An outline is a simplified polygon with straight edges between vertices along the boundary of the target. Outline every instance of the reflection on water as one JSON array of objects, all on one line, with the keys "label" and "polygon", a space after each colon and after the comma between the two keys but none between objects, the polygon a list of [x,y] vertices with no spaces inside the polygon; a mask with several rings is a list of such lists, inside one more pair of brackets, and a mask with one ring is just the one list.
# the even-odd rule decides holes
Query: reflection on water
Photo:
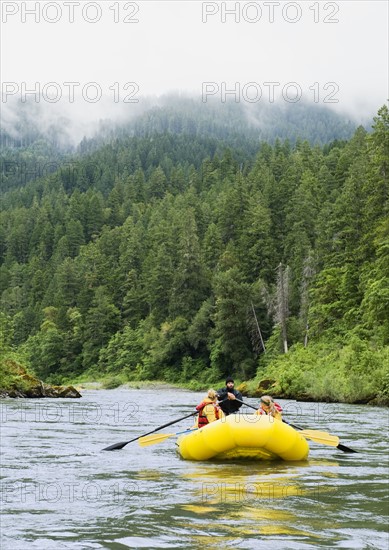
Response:
[{"label": "reflection on water", "polygon": [[[42,550],[71,549],[77,550],[100,549],[120,550],[138,548],[218,549],[223,548],[259,549],[274,546],[277,550],[315,548],[367,548],[388,549],[387,520],[388,470],[385,434],[376,429],[377,423],[385,426],[387,410],[357,406],[337,405],[337,417],[333,419],[328,406],[322,415],[312,415],[312,410],[321,411],[321,404],[282,403],[291,412],[299,410],[302,416],[288,419],[296,424],[327,431],[340,436],[343,443],[361,451],[355,455],[344,454],[333,448],[311,442],[310,460],[299,463],[271,462],[196,463],[182,460],[175,451],[175,437],[155,446],[140,448],[135,441],[121,451],[100,452],[108,444],[133,438],[190,412],[203,395],[185,391],[149,390],[87,392],[83,399],[75,403],[46,400],[44,411],[31,401],[2,403],[2,472],[1,501],[2,507],[1,550],[23,550],[29,548]],[[177,426],[177,432],[186,427],[185,422]],[[150,401],[154,408],[154,416],[150,415]]]},{"label": "reflection on water", "polygon": [[[322,537],[320,531],[326,524],[317,522],[313,531],[298,527],[301,510],[312,505],[312,501],[319,501],[321,494],[333,492],[335,487],[321,483],[307,484],[304,479],[304,467],[308,464],[304,461],[300,466],[281,464],[275,473],[274,465],[266,464],[264,470],[258,473],[256,464],[242,466],[232,465],[206,467],[183,475],[184,479],[193,481],[193,486],[191,496],[196,504],[183,504],[181,509],[192,514],[194,518],[201,516],[213,517],[213,521],[209,526],[210,530],[214,529],[215,520],[223,526],[223,531],[228,532],[229,541],[232,537],[243,537],[241,543],[248,537],[259,535],[276,536],[307,537],[317,539]],[[339,466],[336,461],[318,461],[322,466],[331,467]],[[289,505],[285,500],[299,498],[299,509]],[[214,540],[205,545],[214,548]],[[311,461],[314,468],[320,466]]]}]

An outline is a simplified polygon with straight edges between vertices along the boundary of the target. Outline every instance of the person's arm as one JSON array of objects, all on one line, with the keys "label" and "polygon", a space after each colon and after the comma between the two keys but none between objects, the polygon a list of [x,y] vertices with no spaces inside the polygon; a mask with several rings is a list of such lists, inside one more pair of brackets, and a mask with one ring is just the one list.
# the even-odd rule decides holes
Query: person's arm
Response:
[{"label": "person's arm", "polygon": [[219,390],[217,390],[217,395],[219,403],[220,402],[227,398],[227,388],[223,388]]}]

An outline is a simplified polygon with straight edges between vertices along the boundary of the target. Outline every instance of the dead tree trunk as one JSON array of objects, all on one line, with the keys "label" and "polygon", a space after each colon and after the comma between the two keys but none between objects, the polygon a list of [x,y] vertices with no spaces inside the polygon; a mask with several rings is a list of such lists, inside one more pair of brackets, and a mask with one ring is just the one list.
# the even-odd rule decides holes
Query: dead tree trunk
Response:
[{"label": "dead tree trunk", "polygon": [[264,342],[262,335],[257,318],[252,300],[251,302],[251,306],[257,329],[261,344],[263,350],[265,354],[266,352],[266,350]]},{"label": "dead tree trunk", "polygon": [[276,270],[278,271],[277,278],[277,316],[281,327],[281,331],[283,346],[284,353],[288,353],[287,330],[287,320],[289,316],[288,301],[289,273],[289,269],[288,265],[284,270],[281,262]]},{"label": "dead tree trunk", "polygon": [[304,347],[307,347],[308,343],[309,323],[308,325],[309,303],[309,289],[310,283],[315,274],[315,270],[314,261],[312,254],[310,254],[304,259],[302,278],[301,291],[301,295],[300,312],[299,316],[302,322],[305,326],[304,343]]}]

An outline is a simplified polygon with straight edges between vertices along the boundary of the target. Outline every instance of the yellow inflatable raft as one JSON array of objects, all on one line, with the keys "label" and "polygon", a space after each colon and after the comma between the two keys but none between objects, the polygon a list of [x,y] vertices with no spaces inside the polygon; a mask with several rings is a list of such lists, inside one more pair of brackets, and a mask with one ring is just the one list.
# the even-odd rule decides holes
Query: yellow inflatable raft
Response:
[{"label": "yellow inflatable raft", "polygon": [[309,448],[307,441],[302,435],[287,424],[266,415],[246,414],[233,414],[211,423],[186,435],[181,436],[178,440],[178,450],[182,458],[189,460],[196,460],[200,461],[214,459],[218,460],[233,459],[273,460],[280,459],[291,461],[305,460],[308,456]]}]

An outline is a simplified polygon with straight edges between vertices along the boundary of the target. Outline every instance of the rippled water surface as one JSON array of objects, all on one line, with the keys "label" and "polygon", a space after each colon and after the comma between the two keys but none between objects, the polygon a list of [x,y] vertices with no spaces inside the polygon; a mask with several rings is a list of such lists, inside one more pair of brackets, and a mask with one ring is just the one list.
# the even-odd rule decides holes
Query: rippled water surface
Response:
[{"label": "rippled water surface", "polygon": [[[101,451],[106,446],[131,439],[193,411],[204,393],[154,388],[156,389],[84,391],[81,400],[1,400],[1,550],[108,549],[112,550],[173,548],[180,549],[213,549],[236,548],[247,549],[372,548],[388,550],[388,455],[387,441],[388,409],[358,406],[280,401],[286,411],[285,418],[295,424],[308,428],[321,429],[340,436],[342,443],[356,450],[359,454],[346,454],[332,447],[311,442],[308,462],[272,462],[198,463],[181,460],[176,451],[176,436],[156,445],[142,448],[134,441],[118,452]],[[175,433],[191,425],[191,418],[165,429],[165,433]],[[258,404],[252,399],[245,399],[249,404]]]}]

